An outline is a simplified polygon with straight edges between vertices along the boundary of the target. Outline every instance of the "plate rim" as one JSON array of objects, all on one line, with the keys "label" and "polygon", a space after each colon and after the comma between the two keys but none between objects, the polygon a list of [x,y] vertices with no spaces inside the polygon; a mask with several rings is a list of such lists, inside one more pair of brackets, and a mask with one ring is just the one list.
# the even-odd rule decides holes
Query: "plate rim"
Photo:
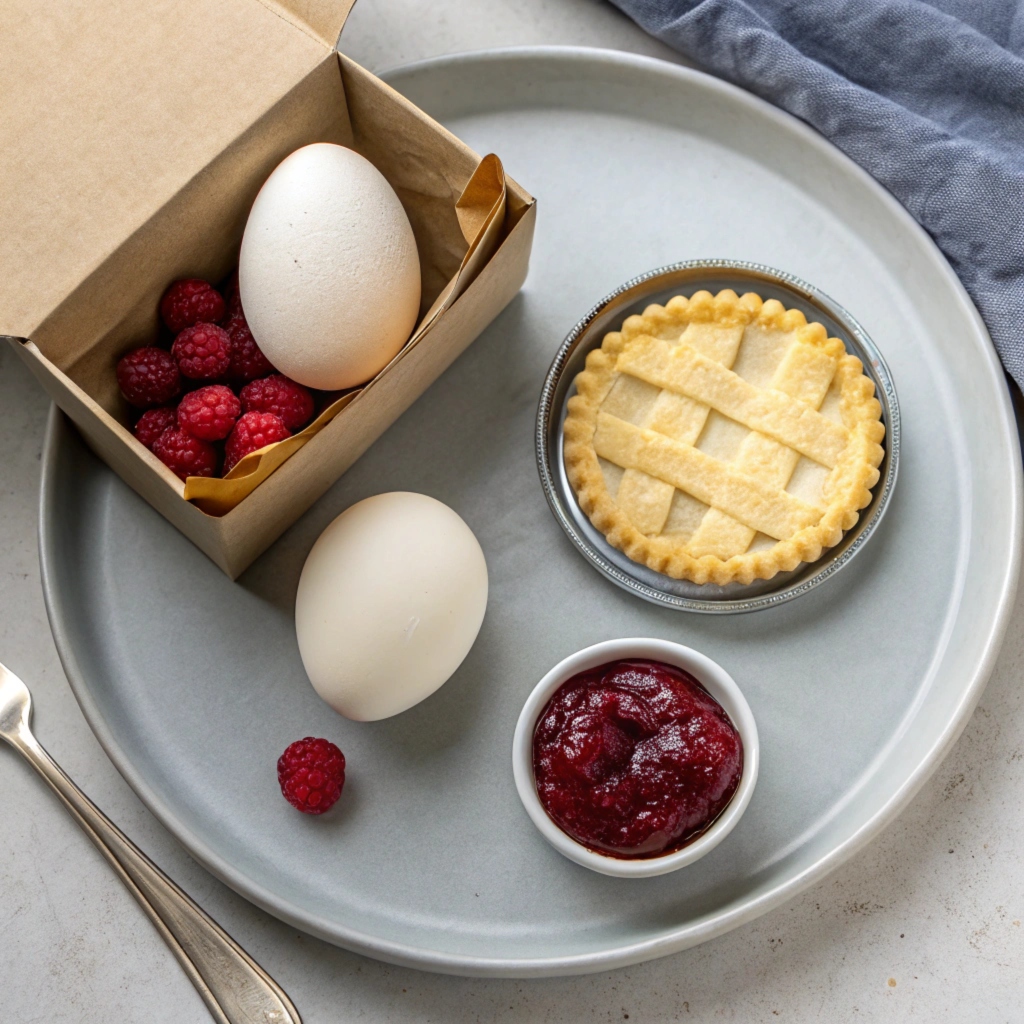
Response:
[{"label": "plate rim", "polygon": [[295,908],[233,867],[181,822],[137,772],[106,725],[91,694],[66,630],[64,603],[57,586],[58,570],[52,559],[59,522],[52,500],[56,487],[59,448],[69,437],[70,424],[55,406],[51,407],[43,448],[38,529],[40,571],[45,606],[60,660],[84,716],[110,760],[155,817],[206,869],[244,898],[294,927],[346,949],[401,966],[471,977],[546,977],[590,973],[628,966],[683,950],[724,933],[779,906],[823,878],[863,848],[902,811],[939,765],[967,724],[994,667],[1013,606],[1021,563],[1022,473],[1019,443],[1009,392],[986,327],[967,292],[932,239],[888,191],[838,149],[799,119],[738,87],[700,71],[653,58],[615,50],[572,46],[528,46],[479,50],[424,59],[384,71],[378,76],[400,91],[401,78],[433,70],[441,72],[460,65],[522,60],[595,63],[641,70],[708,91],[745,106],[845,168],[846,172],[859,179],[905,228],[916,234],[983,342],[983,365],[998,397],[1001,427],[1011,454],[1012,497],[1010,554],[998,590],[996,609],[982,646],[983,654],[951,716],[923,758],[898,787],[852,835],[792,877],[741,904],[694,919],[662,935],[591,952],[553,957],[521,958],[482,957],[440,952],[373,936]]}]

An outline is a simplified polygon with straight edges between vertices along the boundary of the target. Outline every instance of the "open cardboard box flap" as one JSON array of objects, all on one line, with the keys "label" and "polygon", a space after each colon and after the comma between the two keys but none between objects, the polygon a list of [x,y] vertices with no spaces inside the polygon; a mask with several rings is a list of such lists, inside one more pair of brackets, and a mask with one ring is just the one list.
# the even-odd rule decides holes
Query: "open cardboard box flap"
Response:
[{"label": "open cardboard box flap", "polygon": [[46,320],[120,245],[186,186],[202,168],[326,59],[355,0],[68,0],[46,14],[34,0],[0,0],[4,57],[0,67],[0,265],[0,334],[23,338],[39,336],[45,350]]},{"label": "open cardboard box flap", "polygon": [[304,32],[311,33],[328,47],[334,47],[356,0],[256,0]]}]

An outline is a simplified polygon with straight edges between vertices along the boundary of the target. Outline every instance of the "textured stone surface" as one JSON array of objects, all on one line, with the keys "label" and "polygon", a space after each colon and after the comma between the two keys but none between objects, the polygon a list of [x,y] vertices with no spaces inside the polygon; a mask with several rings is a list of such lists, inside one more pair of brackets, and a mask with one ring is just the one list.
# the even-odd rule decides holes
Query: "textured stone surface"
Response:
[{"label": "textured stone surface", "polygon": [[[140,803],[104,755],[68,690],[49,632],[40,590],[36,545],[39,459],[48,401],[5,346],[0,365],[0,658],[26,678],[36,699],[35,731],[71,775],[131,837],[218,919],[290,991],[308,1024],[353,1020],[373,1022],[574,1021],[816,1021],[821,1020],[1010,1022],[1020,1018],[1020,994],[1024,989],[1024,825],[1020,795],[1024,777],[1024,700],[1019,683],[1024,652],[1024,605],[1018,602],[1001,658],[978,710],[954,751],[896,824],[828,880],[766,917],[699,948],[646,965],[587,978],[521,982],[446,978],[378,964],[301,935],[252,907],[195,864]],[[0,751],[0,1021],[16,1024],[203,1024],[211,1018],[141,911],[61,807],[11,751]],[[440,53],[500,45],[558,43],[610,46],[664,57],[668,52],[595,0],[438,0],[427,6],[408,0],[362,0],[343,38],[343,49],[368,67],[380,68]]]}]

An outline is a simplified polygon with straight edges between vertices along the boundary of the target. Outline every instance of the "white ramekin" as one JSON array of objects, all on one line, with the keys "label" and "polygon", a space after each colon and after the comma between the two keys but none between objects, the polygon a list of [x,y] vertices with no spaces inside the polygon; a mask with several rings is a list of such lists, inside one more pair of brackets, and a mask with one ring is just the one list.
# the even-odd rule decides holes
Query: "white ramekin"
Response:
[{"label": "white ramekin", "polygon": [[[526,701],[519,717],[513,740],[513,772],[518,793],[528,814],[541,833],[555,849],[574,862],[602,874],[626,878],[650,877],[671,872],[696,861],[721,842],[735,826],[750,801],[758,775],[759,747],[756,725],[751,711],[737,684],[722,667],[703,654],[675,642],[646,638],[628,638],[602,642],[572,654],[552,668],[539,682]],[[579,673],[613,661],[634,658],[658,661],[683,669],[694,676],[723,707],[739,733],[742,741],[744,758],[740,782],[730,802],[708,830],[682,849],[661,856],[641,859],[623,859],[607,856],[587,848],[562,831],[548,815],[538,797],[533,769],[533,736],[538,718],[553,694],[566,680]]]}]

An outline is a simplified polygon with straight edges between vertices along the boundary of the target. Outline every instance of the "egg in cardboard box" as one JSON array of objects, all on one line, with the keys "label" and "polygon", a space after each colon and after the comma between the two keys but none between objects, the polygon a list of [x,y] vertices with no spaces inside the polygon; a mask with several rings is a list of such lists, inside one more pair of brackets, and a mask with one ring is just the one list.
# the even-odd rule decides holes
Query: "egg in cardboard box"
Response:
[{"label": "egg in cardboard box", "polygon": [[400,350],[416,327],[421,299],[420,266],[415,237],[406,212],[389,182],[369,160],[345,146],[320,142],[297,149],[276,168],[260,190],[247,220],[240,253],[239,284],[242,303],[253,336],[274,367],[305,386],[328,391],[348,389],[374,377]]}]

